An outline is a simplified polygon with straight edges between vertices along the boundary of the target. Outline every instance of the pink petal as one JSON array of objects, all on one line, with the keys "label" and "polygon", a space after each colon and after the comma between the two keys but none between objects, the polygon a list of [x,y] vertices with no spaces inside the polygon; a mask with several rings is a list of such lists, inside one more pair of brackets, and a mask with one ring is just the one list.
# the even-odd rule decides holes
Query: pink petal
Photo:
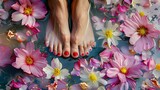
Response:
[{"label": "pink petal", "polygon": [[33,66],[31,66],[29,67],[33,75],[38,76],[36,77],[43,76],[43,72],[41,68]]},{"label": "pink petal", "polygon": [[26,45],[26,48],[25,49],[30,53],[32,53],[34,50],[35,52],[34,45],[32,42],[28,42]]},{"label": "pink petal", "polygon": [[24,15],[19,12],[14,12],[12,15],[12,20],[15,21],[19,21],[23,19],[24,19]]},{"label": "pink petal", "polygon": [[13,9],[18,11],[20,7],[20,6],[18,2],[16,3],[11,6]]},{"label": "pink petal", "polygon": [[122,83],[126,82],[126,76],[124,74],[118,73],[118,77],[119,79]]},{"label": "pink petal", "polygon": [[26,57],[27,54],[22,50],[17,48],[15,48],[14,51],[16,56],[21,57]]},{"label": "pink petal", "polygon": [[25,25],[27,23],[28,17],[25,15],[24,14],[22,21],[22,25]]},{"label": "pink petal", "polygon": [[28,18],[26,19],[28,19],[25,24],[27,26],[28,25],[30,27],[34,27],[36,19],[35,21],[35,18],[32,16],[28,16]]},{"label": "pink petal", "polygon": [[136,31],[131,37],[129,41],[130,43],[131,44],[133,45],[140,39],[141,35],[140,37]]},{"label": "pink petal", "polygon": [[117,63],[121,66],[123,65],[124,60],[125,60],[123,55],[120,53],[119,52],[115,52],[114,54],[114,58]]},{"label": "pink petal", "polygon": [[46,10],[41,8],[37,8],[34,6],[33,5],[34,13],[33,11],[33,16],[37,19],[41,19],[45,17],[45,14],[48,12]]},{"label": "pink petal", "polygon": [[31,71],[28,65],[24,64],[25,65],[22,65],[21,69],[25,72],[29,74],[31,74]]},{"label": "pink petal", "polygon": [[107,71],[107,76],[111,78],[116,77],[119,72],[119,69],[117,68],[109,68]]}]

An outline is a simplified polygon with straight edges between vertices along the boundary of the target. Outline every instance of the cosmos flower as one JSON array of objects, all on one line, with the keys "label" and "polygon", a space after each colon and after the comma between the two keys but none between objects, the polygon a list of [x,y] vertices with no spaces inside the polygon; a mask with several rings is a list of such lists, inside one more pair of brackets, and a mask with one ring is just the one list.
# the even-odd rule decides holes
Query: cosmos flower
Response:
[{"label": "cosmos flower", "polygon": [[125,58],[123,55],[118,52],[115,52],[114,55],[114,60],[110,61],[110,62],[112,66],[113,67],[110,67],[107,71],[107,76],[110,78],[117,78],[117,76],[120,81],[121,82],[127,84],[129,80],[130,81],[131,79],[131,81],[135,79],[133,78],[137,78],[141,77],[142,73],[143,74],[140,68],[141,66],[139,65],[141,64],[135,61],[137,60]]},{"label": "cosmos flower", "polygon": [[139,13],[135,13],[130,19],[125,20],[123,24],[121,24],[120,29],[120,30],[124,31],[125,35],[128,37],[130,37],[129,41],[131,45],[134,45],[134,50],[139,53],[140,53],[144,50],[147,50],[145,51],[149,50],[154,47],[154,39],[157,38],[158,38],[158,36],[160,33],[159,31],[154,28],[154,25],[150,24],[148,21],[147,17],[143,16],[142,17]]},{"label": "cosmos flower", "polygon": [[119,28],[118,24],[115,24],[113,25],[110,20],[107,25],[107,28],[101,31],[97,32],[97,33],[100,37],[97,39],[105,39],[103,40],[107,41],[109,47],[112,45],[110,44],[116,45],[114,46],[118,45],[118,40],[122,40],[118,37],[122,34],[121,33],[118,29],[117,31],[118,26]]},{"label": "cosmos flower", "polygon": [[30,42],[28,43],[27,44],[25,48],[22,48],[18,49],[20,48],[15,48],[14,50],[15,54],[17,57],[16,56],[16,61],[12,63],[12,66],[18,69],[20,68],[25,72],[29,74],[32,74],[38,77],[43,76],[44,74],[43,70],[42,70],[45,66],[46,68],[47,62],[46,58],[42,57],[41,54],[40,50],[35,50],[34,48],[34,44],[31,42]]},{"label": "cosmos flower", "polygon": [[51,79],[53,76],[55,79],[56,80],[60,80],[58,79],[62,80],[66,78],[69,74],[68,70],[66,69],[62,69],[62,65],[58,58],[54,58],[51,63],[51,66],[47,65],[44,69],[43,67],[43,71],[47,74],[46,78],[49,79]]},{"label": "cosmos flower", "polygon": [[40,0],[18,0],[20,1],[12,5],[12,8],[17,11],[13,13],[12,16],[12,20],[14,21],[18,21],[22,20],[22,23],[20,24],[25,25],[30,27],[34,27],[34,26],[36,22],[36,19],[40,19],[44,18],[46,13],[47,13],[46,9],[42,1]]},{"label": "cosmos flower", "polygon": [[87,68],[83,70],[82,69],[80,76],[80,80],[84,82],[86,82],[89,87],[95,88],[99,87],[99,84],[107,85],[107,81],[104,79],[102,78],[106,75],[105,74],[98,71],[94,71],[94,68],[91,69],[93,70],[88,70]]}]

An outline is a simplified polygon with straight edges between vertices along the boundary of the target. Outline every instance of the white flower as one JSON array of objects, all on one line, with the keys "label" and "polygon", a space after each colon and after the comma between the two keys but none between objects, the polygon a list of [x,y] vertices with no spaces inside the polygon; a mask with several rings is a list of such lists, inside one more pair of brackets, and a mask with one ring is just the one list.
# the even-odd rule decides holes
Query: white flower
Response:
[{"label": "white flower", "polygon": [[154,76],[158,79],[160,76],[160,58],[156,58],[158,59],[155,59],[156,65],[154,70],[153,71]]},{"label": "white flower", "polygon": [[119,30],[116,29],[120,26],[117,24],[115,24],[113,25],[110,20],[107,25],[107,28],[101,31],[97,32],[98,36],[99,35],[101,36],[97,39],[105,39],[108,43],[109,48],[111,45],[112,44],[116,46],[117,44],[118,46],[118,41],[116,40],[122,40],[118,37],[122,34],[121,33]]},{"label": "white flower", "polygon": [[50,65],[47,65],[44,69],[43,67],[43,71],[47,74],[46,78],[49,79],[51,79],[53,76],[55,79],[56,80],[60,79],[61,80],[67,78],[65,77],[69,75],[69,73],[67,69],[62,69],[62,65],[57,57],[56,59],[55,59],[53,59],[51,63],[51,67]]},{"label": "white flower", "polygon": [[87,83],[88,86],[89,84],[89,87],[95,87],[95,88],[99,87],[99,83],[104,84],[102,85],[107,85],[107,81],[103,79],[103,78],[105,74],[98,71],[94,72],[96,71],[92,71],[95,69],[93,67],[91,71],[87,70],[89,69],[85,69],[81,72],[80,76],[80,80]]}]

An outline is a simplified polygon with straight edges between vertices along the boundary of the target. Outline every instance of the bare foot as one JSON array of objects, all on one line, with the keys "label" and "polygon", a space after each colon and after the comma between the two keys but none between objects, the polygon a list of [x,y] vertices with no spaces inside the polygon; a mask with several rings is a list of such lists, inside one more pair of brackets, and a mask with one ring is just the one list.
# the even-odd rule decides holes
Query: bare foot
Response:
[{"label": "bare foot", "polygon": [[95,45],[94,40],[94,36],[92,28],[90,21],[89,13],[90,7],[89,1],[87,0],[73,0],[72,5],[72,18],[73,24],[71,36],[71,53],[72,57],[77,58],[79,55],[84,56],[89,54],[89,50]]},{"label": "bare foot", "polygon": [[50,51],[53,52],[54,52],[55,55],[61,56],[63,55],[65,57],[69,57],[70,55],[70,33],[68,23],[68,13],[67,4],[67,0],[48,0],[50,9],[50,19],[47,26],[46,35],[46,46],[49,47],[50,47]]}]

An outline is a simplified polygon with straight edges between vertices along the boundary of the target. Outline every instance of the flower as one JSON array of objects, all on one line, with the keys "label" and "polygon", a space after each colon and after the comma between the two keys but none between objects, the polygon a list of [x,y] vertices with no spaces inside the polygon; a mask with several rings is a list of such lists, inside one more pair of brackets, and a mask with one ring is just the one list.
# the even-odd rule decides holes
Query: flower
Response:
[{"label": "flower", "polygon": [[143,73],[142,72],[140,68],[141,66],[140,67],[140,62],[137,62],[137,61],[133,59],[129,59],[125,57],[121,54],[119,52],[115,52],[114,55],[114,60],[110,61],[110,62],[112,66],[113,67],[110,67],[107,71],[107,76],[110,78],[117,78],[118,76],[118,80],[119,79],[121,83],[126,83],[126,85],[129,81],[133,81],[134,83],[134,78],[140,78]]},{"label": "flower", "polygon": [[52,77],[56,78],[54,79],[56,80],[60,80],[58,79],[62,80],[66,78],[67,75],[68,77],[69,73],[67,69],[62,69],[62,65],[58,58],[54,58],[51,63],[51,66],[47,65],[44,69],[43,67],[43,71],[47,74],[46,78],[49,79]]},{"label": "flower", "polygon": [[66,82],[61,80],[57,80],[59,81],[56,81],[53,83],[49,85],[47,85],[48,89],[49,90],[68,90],[68,87]]},{"label": "flower", "polygon": [[110,20],[107,25],[107,28],[104,30],[97,32],[98,36],[99,35],[101,36],[97,39],[105,39],[108,43],[108,44],[110,48],[111,44],[116,45],[114,46],[118,45],[118,41],[116,40],[122,40],[118,37],[121,35],[121,32],[117,30],[118,26],[119,25],[115,24],[113,25]]},{"label": "flower", "polygon": [[0,52],[4,52],[0,54],[0,65],[1,67],[5,67],[7,64],[11,64],[11,58],[10,60],[12,52],[10,48],[9,47],[0,45]]},{"label": "flower", "polygon": [[16,56],[16,61],[12,63],[12,67],[13,66],[18,69],[20,68],[25,72],[29,74],[32,74],[38,77],[43,76],[43,74],[44,74],[42,69],[45,67],[46,67],[47,63],[47,62],[46,58],[42,57],[41,54],[40,50],[35,50],[34,48],[34,44],[31,42],[27,43],[27,44],[25,48],[19,48],[21,49],[15,48],[14,50],[15,54],[17,57]]},{"label": "flower", "polygon": [[40,19],[44,18],[46,13],[47,13],[46,9],[42,1],[40,0],[19,0],[19,4],[18,2],[12,5],[12,8],[17,11],[13,13],[12,16],[12,20],[14,21],[18,21],[22,20],[22,25],[25,25],[30,27],[34,27],[35,23],[36,23],[36,19]]},{"label": "flower", "polygon": [[104,28],[104,22],[102,22],[102,20],[96,16],[93,16],[92,19],[94,28],[97,30],[100,30]]},{"label": "flower", "polygon": [[106,75],[105,74],[98,71],[94,71],[94,68],[91,69],[93,70],[88,70],[87,68],[83,70],[82,69],[80,76],[80,80],[87,83],[89,86],[90,87],[94,88],[93,87],[97,88],[99,86],[99,82],[100,83],[104,85],[107,85],[107,81],[102,78]]},{"label": "flower", "polygon": [[134,50],[139,53],[140,53],[144,50],[147,50],[145,51],[149,50],[154,47],[154,38],[158,38],[158,36],[160,33],[159,31],[155,29],[153,25],[149,23],[147,18],[146,16],[142,16],[138,13],[136,13],[129,19],[125,20],[123,24],[121,24],[120,29],[120,30],[124,31],[125,35],[128,37],[130,37],[129,41],[131,45],[134,45]]}]

